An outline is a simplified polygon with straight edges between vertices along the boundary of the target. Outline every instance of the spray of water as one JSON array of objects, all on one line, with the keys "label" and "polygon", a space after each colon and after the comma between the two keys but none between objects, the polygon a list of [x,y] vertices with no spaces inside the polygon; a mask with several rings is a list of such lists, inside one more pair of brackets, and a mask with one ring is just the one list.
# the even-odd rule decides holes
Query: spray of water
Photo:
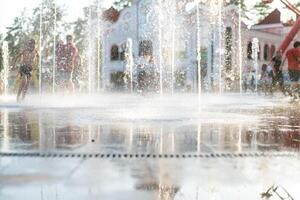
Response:
[{"label": "spray of water", "polygon": [[158,56],[158,60],[159,76],[160,94],[162,97],[163,93],[163,68],[162,51],[162,11],[162,2],[160,1],[158,1],[158,42],[158,53],[157,51]]},{"label": "spray of water", "polygon": [[[193,30],[197,33],[193,37],[194,41],[196,36],[196,47],[197,53],[196,62],[198,67],[196,72],[191,79],[198,80],[194,84],[200,102],[201,95],[204,84],[212,85],[218,82],[219,94],[223,93],[224,85],[223,77],[224,49],[223,45],[224,35],[224,20],[225,10],[223,1],[201,1],[196,0],[194,6],[196,9],[196,29]],[[186,34],[185,29],[186,25],[180,24],[182,15],[178,9],[177,1],[155,1],[150,5],[158,8],[155,17],[158,20],[152,26],[156,29],[155,34],[158,38],[154,38],[154,53],[157,69],[158,69],[157,78],[159,78],[159,92],[161,95],[167,91],[166,85],[170,86],[171,94],[174,94],[176,78],[175,67],[187,67],[182,64],[181,58],[176,57],[177,39],[182,38],[185,40],[190,40],[192,34]],[[89,7],[87,33],[86,35],[87,43],[87,49],[85,53],[87,59],[88,91],[90,94],[100,90],[102,86],[102,75],[101,66],[104,66],[105,60],[105,53],[101,48],[105,46],[105,39],[102,35],[106,31],[102,31],[101,10],[102,0],[97,0],[96,3],[91,1],[91,6]],[[127,44],[125,65],[126,71],[129,76],[130,82],[128,89],[133,93],[133,58],[132,41],[128,39]],[[242,92],[242,59],[241,26],[241,7],[239,3],[238,10],[238,63],[240,75],[239,84],[240,92]],[[53,27],[54,25],[53,44],[53,48],[52,93],[55,93],[55,84],[56,68],[55,55],[57,20],[56,7],[54,3]],[[39,46],[40,54],[42,57],[43,43],[43,10],[45,5],[40,4],[40,38]],[[206,30],[202,30],[202,22],[205,17],[211,18],[211,29],[208,28],[209,35],[206,38]],[[42,93],[42,59],[40,59],[39,70],[39,92]],[[201,66],[205,61],[207,64],[207,78],[203,77],[203,72],[205,65]],[[207,45],[207,38],[211,38],[211,44]],[[207,63],[205,57],[206,55],[205,48],[208,49],[207,55]],[[165,52],[170,53],[171,56],[165,56]],[[165,21],[171,18],[171,23]],[[195,45],[189,44],[193,49]],[[184,5],[182,9],[188,9]],[[185,49],[187,54],[191,52]],[[209,13],[202,13],[207,10]],[[203,10],[199,7],[203,5]],[[183,30],[178,29],[182,26]],[[182,36],[179,31],[183,32]]]},{"label": "spray of water", "polygon": [[95,6],[93,3],[89,8],[88,21],[88,32],[87,37],[88,45],[87,49],[88,65],[88,93],[91,94],[96,93],[94,92],[99,91],[100,87],[100,77],[101,59],[99,53],[101,50],[100,37],[101,33],[100,24],[101,23],[99,18],[101,5],[99,1],[97,1]]},{"label": "spray of water", "polygon": [[257,38],[253,38],[252,43],[252,52],[253,64],[255,71],[255,91],[259,90],[258,89],[258,78],[259,80],[258,71],[259,71],[258,66],[258,58],[259,44],[259,40]]},{"label": "spray of water", "polygon": [[238,57],[239,75],[239,86],[240,94],[242,94],[243,88],[242,83],[243,85],[243,68],[242,70],[243,64],[242,57],[243,53],[242,42],[242,29],[241,27],[242,23],[242,19],[241,10],[242,12],[241,6],[241,2],[239,2],[238,7],[238,55],[239,53]]},{"label": "spray of water", "polygon": [[56,82],[55,84],[56,77],[56,36],[57,32],[56,34],[57,24],[57,8],[54,0],[53,5],[54,9],[53,24],[53,31],[54,29],[53,34],[53,63],[52,74],[53,72],[52,77],[52,92],[54,96],[55,93]]},{"label": "spray of water", "polygon": [[176,63],[175,56],[175,41],[176,23],[176,2],[172,1],[172,9],[171,13],[172,23],[171,43],[171,93],[173,96],[174,92],[174,87],[175,83],[174,79],[175,73],[174,75],[175,67],[175,61]]},{"label": "spray of water", "polygon": [[39,84],[38,86],[39,94],[42,94],[42,48],[43,44],[42,46],[43,36],[43,4],[42,1],[40,7],[39,24],[39,57],[40,55],[39,62]]},{"label": "spray of water", "polygon": [[101,50],[101,22],[100,17],[101,9],[100,0],[97,0],[97,92],[99,92],[101,88],[101,58],[100,54]]},{"label": "spray of water", "polygon": [[219,42],[218,53],[219,53],[218,58],[219,76],[219,92],[220,96],[222,94],[223,86],[222,74],[223,68],[223,45],[222,41],[223,35],[223,18],[222,20],[223,14],[223,1],[221,1],[219,0],[218,3],[218,32],[219,36],[218,38]]},{"label": "spray of water", "polygon": [[132,39],[128,37],[126,45],[125,58],[125,66],[126,74],[128,78],[129,79],[125,82],[129,83],[129,90],[132,94],[133,90],[133,68],[134,64],[132,48]]},{"label": "spray of water", "polygon": [[8,90],[8,84],[9,68],[9,52],[8,45],[6,41],[4,41],[2,45],[3,57],[3,69],[1,73],[1,78],[3,82],[4,86],[4,94],[6,97],[8,93],[7,88]]},{"label": "spray of water", "polygon": [[197,9],[196,13],[197,21],[197,56],[198,76],[198,96],[199,108],[200,110],[201,100],[202,86],[201,84],[202,80],[201,67],[201,35],[200,18],[199,1],[197,4],[196,10]]},{"label": "spray of water", "polygon": [[93,7],[91,6],[89,7],[88,26],[88,52],[87,50],[88,56],[88,90],[89,94],[92,94],[93,90],[94,77],[95,73],[94,57],[95,39],[93,21]]}]

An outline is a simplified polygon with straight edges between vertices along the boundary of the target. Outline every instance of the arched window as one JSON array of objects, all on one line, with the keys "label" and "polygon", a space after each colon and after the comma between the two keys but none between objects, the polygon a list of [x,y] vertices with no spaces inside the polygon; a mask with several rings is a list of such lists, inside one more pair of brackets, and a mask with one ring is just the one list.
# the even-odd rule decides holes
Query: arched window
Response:
[{"label": "arched window", "polygon": [[112,61],[120,60],[119,59],[119,47],[117,45],[113,45],[111,48],[111,53],[110,57]]},{"label": "arched window", "polygon": [[125,56],[127,47],[126,43],[124,43],[119,47],[121,47],[121,51],[119,53],[119,58],[122,62],[123,61],[127,58],[125,58],[126,54]]},{"label": "arched window", "polygon": [[152,56],[153,54],[153,48],[152,41],[148,40],[143,40],[145,41],[141,41],[139,45],[139,56],[145,56],[147,55]]},{"label": "arched window", "polygon": [[247,57],[249,60],[253,59],[252,54],[252,42],[250,42],[252,41],[248,42],[247,47]]},{"label": "arched window", "polygon": [[123,61],[125,60],[125,50],[122,50],[120,53],[120,60]]},{"label": "arched window", "polygon": [[270,51],[270,57],[271,59],[274,55],[276,50],[276,47],[273,45],[272,44]]},{"label": "arched window", "polygon": [[264,60],[267,61],[269,57],[269,46],[270,45],[266,44],[264,46]]}]

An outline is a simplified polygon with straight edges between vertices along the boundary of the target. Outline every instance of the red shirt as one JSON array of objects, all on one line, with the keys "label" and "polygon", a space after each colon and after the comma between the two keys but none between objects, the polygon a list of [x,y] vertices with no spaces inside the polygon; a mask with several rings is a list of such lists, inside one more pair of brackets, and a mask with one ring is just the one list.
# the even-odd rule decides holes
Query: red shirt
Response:
[{"label": "red shirt", "polygon": [[66,65],[66,70],[68,71],[72,71],[74,68],[76,60],[77,54],[77,49],[75,45],[71,43],[67,44],[66,43],[65,49]]},{"label": "red shirt", "polygon": [[286,54],[286,56],[288,60],[288,69],[291,70],[300,70],[300,64],[297,59],[299,59],[300,61],[300,49],[298,48],[293,48],[289,50],[288,50]]},{"label": "red shirt", "polygon": [[65,45],[63,44],[58,44],[56,50],[56,64],[58,69],[64,69],[66,64],[66,60],[64,56],[65,56]]}]

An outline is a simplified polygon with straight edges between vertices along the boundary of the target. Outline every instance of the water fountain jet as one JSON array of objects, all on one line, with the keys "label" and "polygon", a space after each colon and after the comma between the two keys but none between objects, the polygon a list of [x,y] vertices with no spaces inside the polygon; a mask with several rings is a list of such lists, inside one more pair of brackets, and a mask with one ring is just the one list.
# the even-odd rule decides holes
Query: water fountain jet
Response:
[{"label": "water fountain jet", "polygon": [[0,78],[2,79],[3,83],[3,91],[4,89],[3,93],[5,97],[6,96],[8,95],[8,85],[9,69],[9,53],[8,44],[5,40],[2,45],[3,59],[3,69],[1,73],[1,77]]},{"label": "water fountain jet", "polygon": [[134,63],[132,49],[132,39],[130,38],[128,38],[126,43],[125,54],[125,65],[126,77],[127,81],[125,81],[128,85],[129,83],[129,90],[132,94],[133,90],[133,81],[134,83],[133,76],[133,69]]}]

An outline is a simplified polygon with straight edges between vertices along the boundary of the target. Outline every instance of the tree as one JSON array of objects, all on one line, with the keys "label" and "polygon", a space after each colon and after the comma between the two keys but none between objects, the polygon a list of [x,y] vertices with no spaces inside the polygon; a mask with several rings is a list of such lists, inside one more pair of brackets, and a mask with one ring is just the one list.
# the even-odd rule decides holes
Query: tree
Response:
[{"label": "tree", "polygon": [[79,55],[77,64],[74,70],[74,74],[73,78],[75,79],[76,83],[80,80],[82,81],[86,81],[88,77],[88,73],[87,68],[88,65],[85,53],[87,49],[87,32],[88,28],[87,26],[88,22],[87,17],[87,13],[84,19],[80,18],[73,22],[71,24],[73,30],[74,42],[75,43],[78,50],[78,55]]},{"label": "tree", "polygon": [[[64,38],[60,37],[66,33],[72,32],[74,37],[74,41],[78,49],[79,54],[81,58],[79,64],[75,69],[74,77],[82,80],[86,80],[88,75],[87,70],[88,63],[87,52],[88,41],[87,40],[89,28],[88,26],[89,14],[91,7],[93,15],[92,20],[95,20],[97,15],[97,1],[88,7],[83,8],[85,15],[83,18],[79,18],[73,22],[67,22],[64,20],[65,12],[64,8],[55,4],[55,0],[42,0],[41,6],[39,6],[30,11],[23,11],[20,15],[15,18],[13,23],[7,29],[5,40],[8,42],[10,57],[10,62],[14,59],[19,52],[23,49],[28,39],[35,39],[37,46],[41,46],[41,53],[43,69],[43,85],[45,85],[45,81],[49,80],[49,85],[52,81],[53,52],[54,48],[54,36],[56,36],[56,41]],[[113,6],[118,9],[123,9],[123,8],[131,5],[132,0],[114,0]],[[40,28],[40,18],[42,12],[42,31]],[[54,27],[54,18],[56,18],[56,33]],[[41,41],[40,39],[40,30],[42,36]],[[1,66],[1,59],[0,61],[0,68]]]},{"label": "tree", "polygon": [[115,0],[113,4],[113,5],[116,9],[121,10],[126,7],[131,6],[132,0]]},{"label": "tree", "polygon": [[231,0],[226,4],[231,5],[233,5],[231,4],[238,6],[240,5],[242,13],[242,17],[245,19],[249,20],[249,19],[248,15],[249,11],[246,6],[245,1],[246,0]]},{"label": "tree", "polygon": [[8,43],[10,55],[10,58],[15,58],[18,53],[26,40],[28,39],[29,33],[30,31],[27,29],[28,25],[28,18],[25,14],[25,12],[22,12],[21,15],[15,18],[13,23],[12,26],[6,28],[9,30],[7,31],[5,39]]},{"label": "tree", "polygon": [[[38,8],[34,8],[32,13],[22,12],[20,16],[16,17],[12,26],[8,27],[6,37],[5,39],[8,43],[10,52],[10,57],[14,58],[18,53],[24,46],[28,39],[35,39],[38,45],[40,37],[40,21],[41,7],[36,7]],[[54,0],[43,0],[42,5],[42,44],[40,44],[42,47],[43,58],[48,60],[53,51],[54,26],[54,13],[56,13],[56,22],[58,22],[56,25],[57,27],[61,20],[62,22],[63,14],[63,9],[54,4]],[[61,31],[61,26],[56,28]],[[53,10],[56,6],[56,12]]]},{"label": "tree", "polygon": [[262,2],[263,1],[259,1],[259,2],[255,4],[252,10],[254,11],[254,14],[258,16],[259,20],[263,19],[265,17],[270,13],[271,9],[270,5]]},{"label": "tree", "polygon": [[[25,10],[18,16],[14,20],[13,24],[7,28],[7,31],[5,39],[8,43],[9,50],[10,64],[14,64],[12,62],[16,57],[24,48],[29,38],[30,39],[35,39],[37,47],[41,46],[40,51],[43,65],[43,69],[42,73],[44,86],[48,86],[47,82],[53,81],[51,77],[52,71],[53,60],[54,44],[54,36],[58,37],[58,32],[66,32],[65,27],[59,22],[63,22],[64,10],[60,7],[54,4],[54,0],[43,0],[41,6],[35,8],[29,12]],[[42,14],[42,25],[40,22],[41,12]],[[55,33],[55,26],[58,31]],[[36,81],[37,76],[34,76]],[[42,29],[39,28],[41,24]],[[56,24],[54,19],[56,19]],[[39,36],[42,35],[42,38]],[[41,44],[38,43],[41,41]]]},{"label": "tree", "polygon": [[241,5],[241,9],[245,12],[247,11],[247,8],[245,4],[245,0],[230,0],[228,4],[233,4],[237,6],[239,6],[239,3]]}]

